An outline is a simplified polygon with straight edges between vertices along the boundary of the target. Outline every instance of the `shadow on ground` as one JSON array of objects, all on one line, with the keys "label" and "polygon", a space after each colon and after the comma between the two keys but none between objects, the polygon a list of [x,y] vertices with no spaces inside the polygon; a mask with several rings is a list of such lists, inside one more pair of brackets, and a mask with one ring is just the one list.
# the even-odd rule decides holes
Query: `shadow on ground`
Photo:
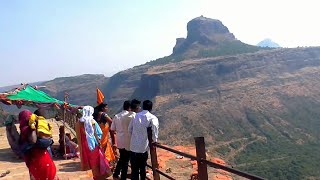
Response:
[{"label": "shadow on ground", "polygon": [[78,162],[66,162],[68,163],[60,164],[61,168],[62,167],[59,171],[64,172],[72,172],[79,171],[80,169],[80,163]]},{"label": "shadow on ground", "polygon": [[0,149],[0,161],[10,162],[15,163],[19,163],[24,162],[23,159],[19,159],[12,151],[11,148],[6,148],[4,149]]}]

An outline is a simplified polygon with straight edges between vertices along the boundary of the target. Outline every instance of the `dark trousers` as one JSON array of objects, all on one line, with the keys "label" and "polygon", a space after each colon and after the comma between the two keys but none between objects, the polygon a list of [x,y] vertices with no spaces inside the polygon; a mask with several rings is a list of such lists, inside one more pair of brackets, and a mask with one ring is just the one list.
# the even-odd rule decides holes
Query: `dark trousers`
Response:
[{"label": "dark trousers", "polygon": [[118,176],[119,176],[121,170],[121,180],[126,180],[128,168],[128,164],[130,157],[130,151],[128,151],[125,149],[119,149],[120,155],[120,157],[115,170],[113,176],[117,177]]},{"label": "dark trousers", "polygon": [[148,152],[143,153],[139,153],[131,152],[131,161],[130,159],[131,164],[131,168],[132,172],[131,179],[134,180],[139,180],[139,175],[140,173],[140,178],[141,180],[145,180],[146,178],[146,168],[148,156]]}]

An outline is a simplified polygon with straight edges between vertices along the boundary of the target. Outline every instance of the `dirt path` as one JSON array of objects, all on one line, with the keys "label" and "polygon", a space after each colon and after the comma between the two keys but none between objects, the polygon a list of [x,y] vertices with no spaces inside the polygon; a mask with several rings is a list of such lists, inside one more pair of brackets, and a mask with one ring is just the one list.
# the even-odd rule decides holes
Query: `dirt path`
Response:
[{"label": "dirt path", "polygon": [[275,161],[282,160],[287,158],[289,157],[281,157],[277,158],[267,159],[261,161],[250,163],[245,163],[236,165],[235,167],[242,167],[249,166],[262,163],[267,163],[271,161]]},{"label": "dirt path", "polygon": [[260,136],[257,136],[256,139],[253,140],[245,143],[240,145],[242,146],[236,150],[232,150],[226,157],[225,159],[226,161],[230,161],[232,159],[238,154],[242,151],[249,145],[257,141],[261,141],[265,140],[265,138]]},{"label": "dirt path", "polygon": [[235,142],[248,140],[248,138],[240,138],[238,139],[234,139],[229,141],[221,142],[218,143],[211,146],[210,148],[217,148],[221,146],[228,145]]}]

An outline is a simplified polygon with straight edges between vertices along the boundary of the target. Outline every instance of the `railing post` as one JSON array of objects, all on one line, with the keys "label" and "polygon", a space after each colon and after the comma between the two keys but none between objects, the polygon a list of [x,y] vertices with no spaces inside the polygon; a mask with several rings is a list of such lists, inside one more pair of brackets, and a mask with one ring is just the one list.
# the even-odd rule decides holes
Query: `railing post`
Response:
[{"label": "railing post", "polygon": [[150,150],[151,162],[153,173],[153,179],[156,180],[160,180],[160,176],[158,172],[155,170],[158,169],[158,165],[157,156],[156,148],[153,144],[152,133],[152,129],[149,127],[147,130],[148,134],[149,146]]},{"label": "railing post", "polygon": [[205,147],[204,137],[195,137],[196,155],[197,159],[198,173],[199,180],[208,180],[207,166],[208,165],[204,162],[200,160],[206,160],[206,156]]}]

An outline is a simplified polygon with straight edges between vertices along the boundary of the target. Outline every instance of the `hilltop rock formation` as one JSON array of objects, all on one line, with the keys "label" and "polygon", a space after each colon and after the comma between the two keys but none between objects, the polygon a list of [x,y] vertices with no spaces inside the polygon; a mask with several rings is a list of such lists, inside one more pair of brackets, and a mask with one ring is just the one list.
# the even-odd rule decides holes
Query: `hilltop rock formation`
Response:
[{"label": "hilltop rock formation", "polygon": [[187,56],[191,56],[193,52],[192,51],[198,50],[202,48],[213,48],[218,45],[224,42],[230,41],[234,41],[236,40],[233,34],[229,32],[228,28],[223,25],[221,21],[200,16],[188,22],[187,27],[187,38],[177,38],[175,47],[173,49],[173,55],[179,55],[183,54]]},{"label": "hilltop rock formation", "polygon": [[182,61],[188,59],[193,59],[209,57],[213,57],[240,54],[256,52],[260,50],[264,50],[269,48],[264,48],[256,46],[249,45],[242,42],[236,39],[234,35],[230,33],[227,27],[223,25],[221,21],[200,16],[189,21],[187,25],[187,29],[188,33],[186,38],[176,38],[176,44],[173,49],[173,53],[171,55],[148,62],[146,65],[160,65]]}]

